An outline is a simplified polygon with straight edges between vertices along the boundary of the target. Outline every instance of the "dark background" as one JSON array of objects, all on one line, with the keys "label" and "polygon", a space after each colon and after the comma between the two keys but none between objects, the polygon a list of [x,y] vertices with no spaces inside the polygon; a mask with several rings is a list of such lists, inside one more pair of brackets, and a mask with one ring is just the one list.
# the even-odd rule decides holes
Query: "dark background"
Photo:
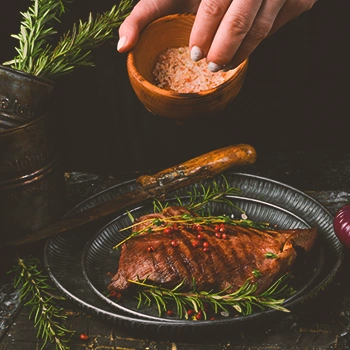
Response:
[{"label": "dark background", "polygon": [[[320,0],[311,10],[289,23],[262,43],[251,56],[246,81],[239,95],[222,113],[208,118],[196,120],[179,125],[170,120],[155,116],[145,110],[134,94],[128,81],[125,64],[126,55],[119,54],[116,49],[116,42],[108,42],[93,52],[96,67],[78,69],[74,72],[56,80],[56,109],[61,127],[60,132],[64,147],[64,165],[66,171],[86,171],[96,173],[126,173],[170,166],[220,147],[237,143],[250,143],[257,149],[258,155],[278,158],[280,152],[296,152],[316,149],[320,152],[326,148],[334,148],[337,153],[349,148],[349,74],[350,0]],[[6,10],[1,10],[0,33],[1,46],[0,63],[14,58],[17,41],[9,36],[19,32],[21,18],[20,11],[25,11],[33,3],[29,0],[7,1]],[[100,13],[110,9],[117,1],[103,0],[99,1],[76,0],[68,6],[59,29],[62,34],[67,31],[80,19],[85,21],[90,13]]]}]

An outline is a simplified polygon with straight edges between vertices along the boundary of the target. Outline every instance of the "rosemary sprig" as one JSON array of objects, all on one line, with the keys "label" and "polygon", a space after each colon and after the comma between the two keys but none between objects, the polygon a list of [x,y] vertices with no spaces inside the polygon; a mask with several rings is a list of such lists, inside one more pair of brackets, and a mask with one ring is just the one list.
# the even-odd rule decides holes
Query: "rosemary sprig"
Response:
[{"label": "rosemary sprig", "polygon": [[120,230],[120,232],[127,230],[142,224],[142,229],[137,231],[132,232],[130,235],[120,242],[114,247],[115,249],[119,247],[128,240],[136,236],[147,233],[152,233],[159,232],[164,230],[164,228],[169,227],[175,224],[179,226],[184,225],[182,226],[190,227],[193,225],[217,225],[222,223],[227,224],[234,226],[251,227],[251,228],[264,229],[268,228],[271,229],[268,223],[263,223],[255,222],[251,220],[247,219],[233,219],[228,216],[224,215],[214,216],[194,216],[187,214],[182,215],[165,217],[161,219],[159,218],[153,218],[145,219],[142,221],[137,222]]},{"label": "rosemary sprig", "polygon": [[[192,283],[192,290],[188,292],[182,290],[185,280],[172,289],[165,288],[147,283],[147,278],[143,280],[128,280],[139,287],[137,297],[139,309],[142,305],[150,306],[154,302],[157,307],[160,318],[164,312],[168,312],[169,303],[175,304],[177,315],[181,318],[188,319],[190,309],[197,313],[196,318],[200,312],[207,320],[207,305],[211,306],[211,310],[214,314],[223,313],[228,315],[232,312],[247,315],[253,313],[255,309],[272,309],[284,312],[289,312],[283,305],[286,296],[292,295],[295,291],[285,283],[285,279],[290,275],[286,274],[280,278],[269,288],[263,293],[256,295],[257,285],[248,280],[236,291],[232,293],[226,293],[228,289],[218,292],[198,291],[194,279]],[[183,204],[180,198],[176,198],[179,204],[191,210],[194,214],[185,213],[180,215],[165,217],[146,218],[137,222],[129,211],[128,215],[132,224],[119,231],[134,229],[132,233],[113,248],[117,248],[136,235],[152,233],[170,229],[175,230],[185,227],[190,228],[203,225],[217,225],[224,224],[262,229],[271,228],[268,223],[260,223],[249,220],[243,210],[235,205],[228,195],[242,195],[241,191],[235,188],[231,188],[225,178],[224,184],[220,186],[214,181],[212,185],[207,187],[200,184],[199,188],[194,186],[192,191],[188,192],[190,199],[187,204]],[[198,212],[204,212],[209,202],[221,202],[237,208],[242,214],[240,220],[226,215],[213,216],[209,215],[197,215]],[[163,203],[158,200],[153,200],[154,212],[161,212],[168,206],[170,202]],[[252,275],[257,278],[261,277],[261,271],[253,270]],[[266,258],[279,258],[269,253]],[[137,230],[137,225],[141,225],[141,229]]]},{"label": "rosemary sprig", "polygon": [[34,328],[37,328],[37,337],[44,340],[41,350],[49,343],[55,343],[57,350],[69,350],[67,344],[75,332],[70,330],[61,323],[67,317],[62,314],[63,308],[57,306],[54,299],[63,300],[66,298],[54,294],[55,289],[47,283],[48,278],[43,272],[37,268],[39,261],[35,258],[22,259],[18,256],[17,263],[9,273],[15,273],[14,286],[19,289],[19,294],[21,301],[25,301],[24,306],[31,306],[31,310],[29,318],[34,320]]},{"label": "rosemary sprig", "polygon": [[192,282],[193,287],[191,291],[185,292],[181,291],[184,281],[172,289],[168,289],[163,287],[148,284],[147,280],[128,280],[133,284],[138,285],[139,289],[137,297],[138,303],[137,307],[140,308],[142,305],[151,306],[152,302],[156,303],[159,317],[168,310],[169,302],[175,303],[178,317],[188,319],[188,310],[193,309],[195,313],[202,312],[204,319],[207,319],[208,310],[207,306],[211,306],[211,310],[215,315],[224,312],[227,316],[233,311],[245,316],[253,313],[256,308],[261,310],[272,309],[284,312],[291,312],[282,306],[286,297],[291,295],[296,292],[285,283],[286,278],[290,275],[286,274],[281,277],[269,288],[264,292],[258,295],[253,294],[257,291],[257,285],[252,283],[248,279],[237,291],[226,294],[226,289],[218,293],[202,291],[197,291],[195,281]]},{"label": "rosemary sprig", "polygon": [[137,222],[120,230],[120,232],[131,229],[141,224],[143,228],[137,231],[132,232],[132,233],[112,248],[117,249],[127,241],[136,236],[147,233],[154,233],[162,231],[166,228],[174,225],[175,223],[180,228],[181,226],[190,227],[193,225],[211,225],[228,224],[234,226],[238,226],[254,228],[259,229],[271,229],[268,223],[255,222],[251,220],[247,219],[233,219],[228,216],[224,215],[218,216],[207,216],[203,217],[199,216],[193,216],[188,214],[184,214],[180,216],[172,216],[161,218],[154,218],[144,219],[143,221]]},{"label": "rosemary sprig", "polygon": [[24,18],[22,22],[20,34],[11,36],[19,40],[19,47],[15,49],[19,55],[12,60],[3,64],[12,66],[11,67],[25,72],[31,74],[49,79],[72,72],[76,67],[87,66],[94,66],[91,56],[92,50],[108,40],[116,37],[115,30],[129,14],[133,5],[133,0],[121,0],[118,6],[113,6],[110,11],[94,16],[90,13],[88,20],[85,22],[79,21],[79,24],[74,24],[72,30],[61,36],[59,41],[55,47],[48,43],[51,36],[57,33],[51,25],[53,19],[57,19],[62,12],[58,12],[57,8],[63,9],[61,0],[31,0],[35,3],[26,13],[22,13]]},{"label": "rosemary sprig", "polygon": [[232,195],[241,196],[242,192],[239,188],[231,187],[228,182],[225,176],[221,175],[223,182],[221,185],[214,180],[210,186],[209,184],[206,188],[202,183],[200,186],[201,191],[194,186],[192,187],[192,191],[187,192],[190,198],[189,204],[185,206],[190,210],[196,212],[200,212],[206,204],[211,202],[220,203],[225,203],[240,210],[227,196]]},{"label": "rosemary sprig", "polygon": [[[206,186],[202,183],[198,184],[198,189],[196,186],[192,186],[190,191],[186,191],[189,198],[187,204],[184,204],[181,198],[177,196],[175,197],[177,201],[180,206],[184,206],[190,210],[201,214],[208,213],[208,208],[205,212],[203,209],[207,204],[211,202],[220,203],[225,203],[231,206],[236,208],[241,211],[241,209],[236,206],[228,196],[229,195],[242,196],[242,191],[238,188],[230,186],[225,176],[221,174],[224,183],[220,184],[217,181],[213,180],[212,183]],[[170,204],[167,202],[164,204],[158,200],[154,200],[154,212],[160,212]]]},{"label": "rosemary sprig", "polygon": [[33,5],[25,12],[21,12],[22,17],[23,17],[20,28],[20,33],[11,35],[11,36],[19,41],[19,47],[15,48],[18,55],[14,60],[4,63],[4,65],[12,65],[12,68],[26,72],[32,73],[37,60],[44,52],[48,42],[57,32],[52,25],[55,22],[59,22],[59,18],[65,11],[65,4],[60,0],[33,0]]},{"label": "rosemary sprig", "polygon": [[[175,197],[178,205],[183,206],[195,213],[202,213],[204,216],[194,216],[186,214],[179,216],[171,216],[162,219],[156,218],[151,218],[136,222],[132,214],[128,210],[127,214],[132,224],[120,230],[120,232],[131,229],[141,224],[143,227],[141,230],[132,232],[130,235],[116,245],[114,249],[118,248],[128,240],[141,234],[148,233],[152,233],[163,230],[166,227],[175,224],[187,226],[194,224],[218,224],[223,223],[238,226],[257,228],[263,229],[270,226],[266,223],[258,223],[248,219],[242,209],[235,205],[228,195],[242,195],[241,190],[230,186],[224,175],[221,175],[225,181],[220,186],[215,180],[206,187],[202,184],[199,185],[199,189],[194,185],[191,190],[187,192],[189,199],[188,203],[184,204],[180,197]],[[224,203],[239,210],[242,214],[242,219],[233,219],[226,215],[216,216],[206,215],[205,207],[209,202]],[[170,205],[168,201],[164,203],[154,198],[153,203],[154,212],[160,212]]]}]

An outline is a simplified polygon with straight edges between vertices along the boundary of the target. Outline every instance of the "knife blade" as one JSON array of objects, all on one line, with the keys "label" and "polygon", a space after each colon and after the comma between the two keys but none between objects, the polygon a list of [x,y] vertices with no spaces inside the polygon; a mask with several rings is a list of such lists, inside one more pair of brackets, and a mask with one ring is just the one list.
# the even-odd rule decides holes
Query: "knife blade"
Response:
[{"label": "knife blade", "polygon": [[247,166],[255,163],[257,156],[256,151],[253,146],[246,144],[237,144],[215,150],[197,157],[175,166],[161,171],[153,175],[145,175],[141,176],[136,179],[136,189],[101,204],[70,216],[65,217],[58,221],[9,241],[5,242],[4,246],[13,246],[31,243],[52,237],[58,234],[69,233],[105,218],[109,217],[120,210],[125,209],[149,199],[159,198],[172,191],[212,177],[225,171],[232,167],[239,166]]}]

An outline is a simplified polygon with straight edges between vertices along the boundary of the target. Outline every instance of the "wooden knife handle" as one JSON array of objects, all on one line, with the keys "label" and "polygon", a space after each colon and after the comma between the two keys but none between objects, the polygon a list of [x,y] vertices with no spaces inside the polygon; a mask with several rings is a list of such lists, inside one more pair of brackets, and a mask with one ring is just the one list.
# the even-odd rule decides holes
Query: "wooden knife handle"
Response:
[{"label": "wooden knife handle", "polygon": [[182,186],[188,183],[192,183],[194,178],[198,181],[219,174],[232,167],[237,166],[245,166],[255,163],[257,156],[256,151],[253,146],[246,144],[236,144],[212,151],[203,155],[197,157],[173,167],[166,169],[154,175],[144,175],[136,179],[137,184],[145,190],[161,186],[165,186],[178,187],[180,182]]},{"label": "wooden knife handle", "polygon": [[90,208],[71,216],[65,217],[34,232],[29,232],[23,237],[19,237],[9,242],[5,242],[5,246],[12,246],[35,242],[55,235],[61,233],[67,233],[93,222],[97,222],[114,214],[119,210],[124,209],[128,206],[134,205],[151,198],[160,198],[169,192],[217,175],[234,166],[243,166],[253,164],[256,160],[256,154],[255,150],[252,146],[245,144],[239,144],[216,150],[192,159],[177,166],[169,168],[151,176],[142,176],[136,179],[137,187],[136,189]]}]

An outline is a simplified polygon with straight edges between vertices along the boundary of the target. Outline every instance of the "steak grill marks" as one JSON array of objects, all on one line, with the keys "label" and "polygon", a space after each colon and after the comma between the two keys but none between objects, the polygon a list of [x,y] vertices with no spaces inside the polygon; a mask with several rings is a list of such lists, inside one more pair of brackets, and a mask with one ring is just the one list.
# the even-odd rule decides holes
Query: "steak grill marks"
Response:
[{"label": "steak grill marks", "polygon": [[[266,230],[236,226],[225,224],[227,239],[215,237],[214,225],[202,225],[200,245],[194,247],[193,242],[197,240],[198,232],[190,228],[185,228],[165,234],[161,231],[136,236],[125,242],[122,247],[118,270],[107,289],[122,293],[128,293],[132,291],[132,284],[129,280],[147,279],[147,283],[155,284],[168,288],[172,288],[184,281],[182,291],[192,291],[194,279],[197,291],[220,291],[225,290],[229,293],[238,290],[248,279],[257,285],[256,295],[264,291],[280,277],[291,269],[297,255],[295,247],[300,247],[307,251],[311,250],[317,235],[316,229]],[[145,215],[137,220],[141,223],[133,229],[138,231],[146,224],[144,220],[155,217],[161,219],[177,216],[187,213],[193,215],[186,209],[182,207],[168,207],[160,214]],[[267,252],[277,256],[277,258],[266,258]],[[253,270],[258,270],[261,276],[257,277],[253,275]],[[204,251],[202,242],[207,242],[208,251]],[[172,245],[173,240],[176,244]]]}]

